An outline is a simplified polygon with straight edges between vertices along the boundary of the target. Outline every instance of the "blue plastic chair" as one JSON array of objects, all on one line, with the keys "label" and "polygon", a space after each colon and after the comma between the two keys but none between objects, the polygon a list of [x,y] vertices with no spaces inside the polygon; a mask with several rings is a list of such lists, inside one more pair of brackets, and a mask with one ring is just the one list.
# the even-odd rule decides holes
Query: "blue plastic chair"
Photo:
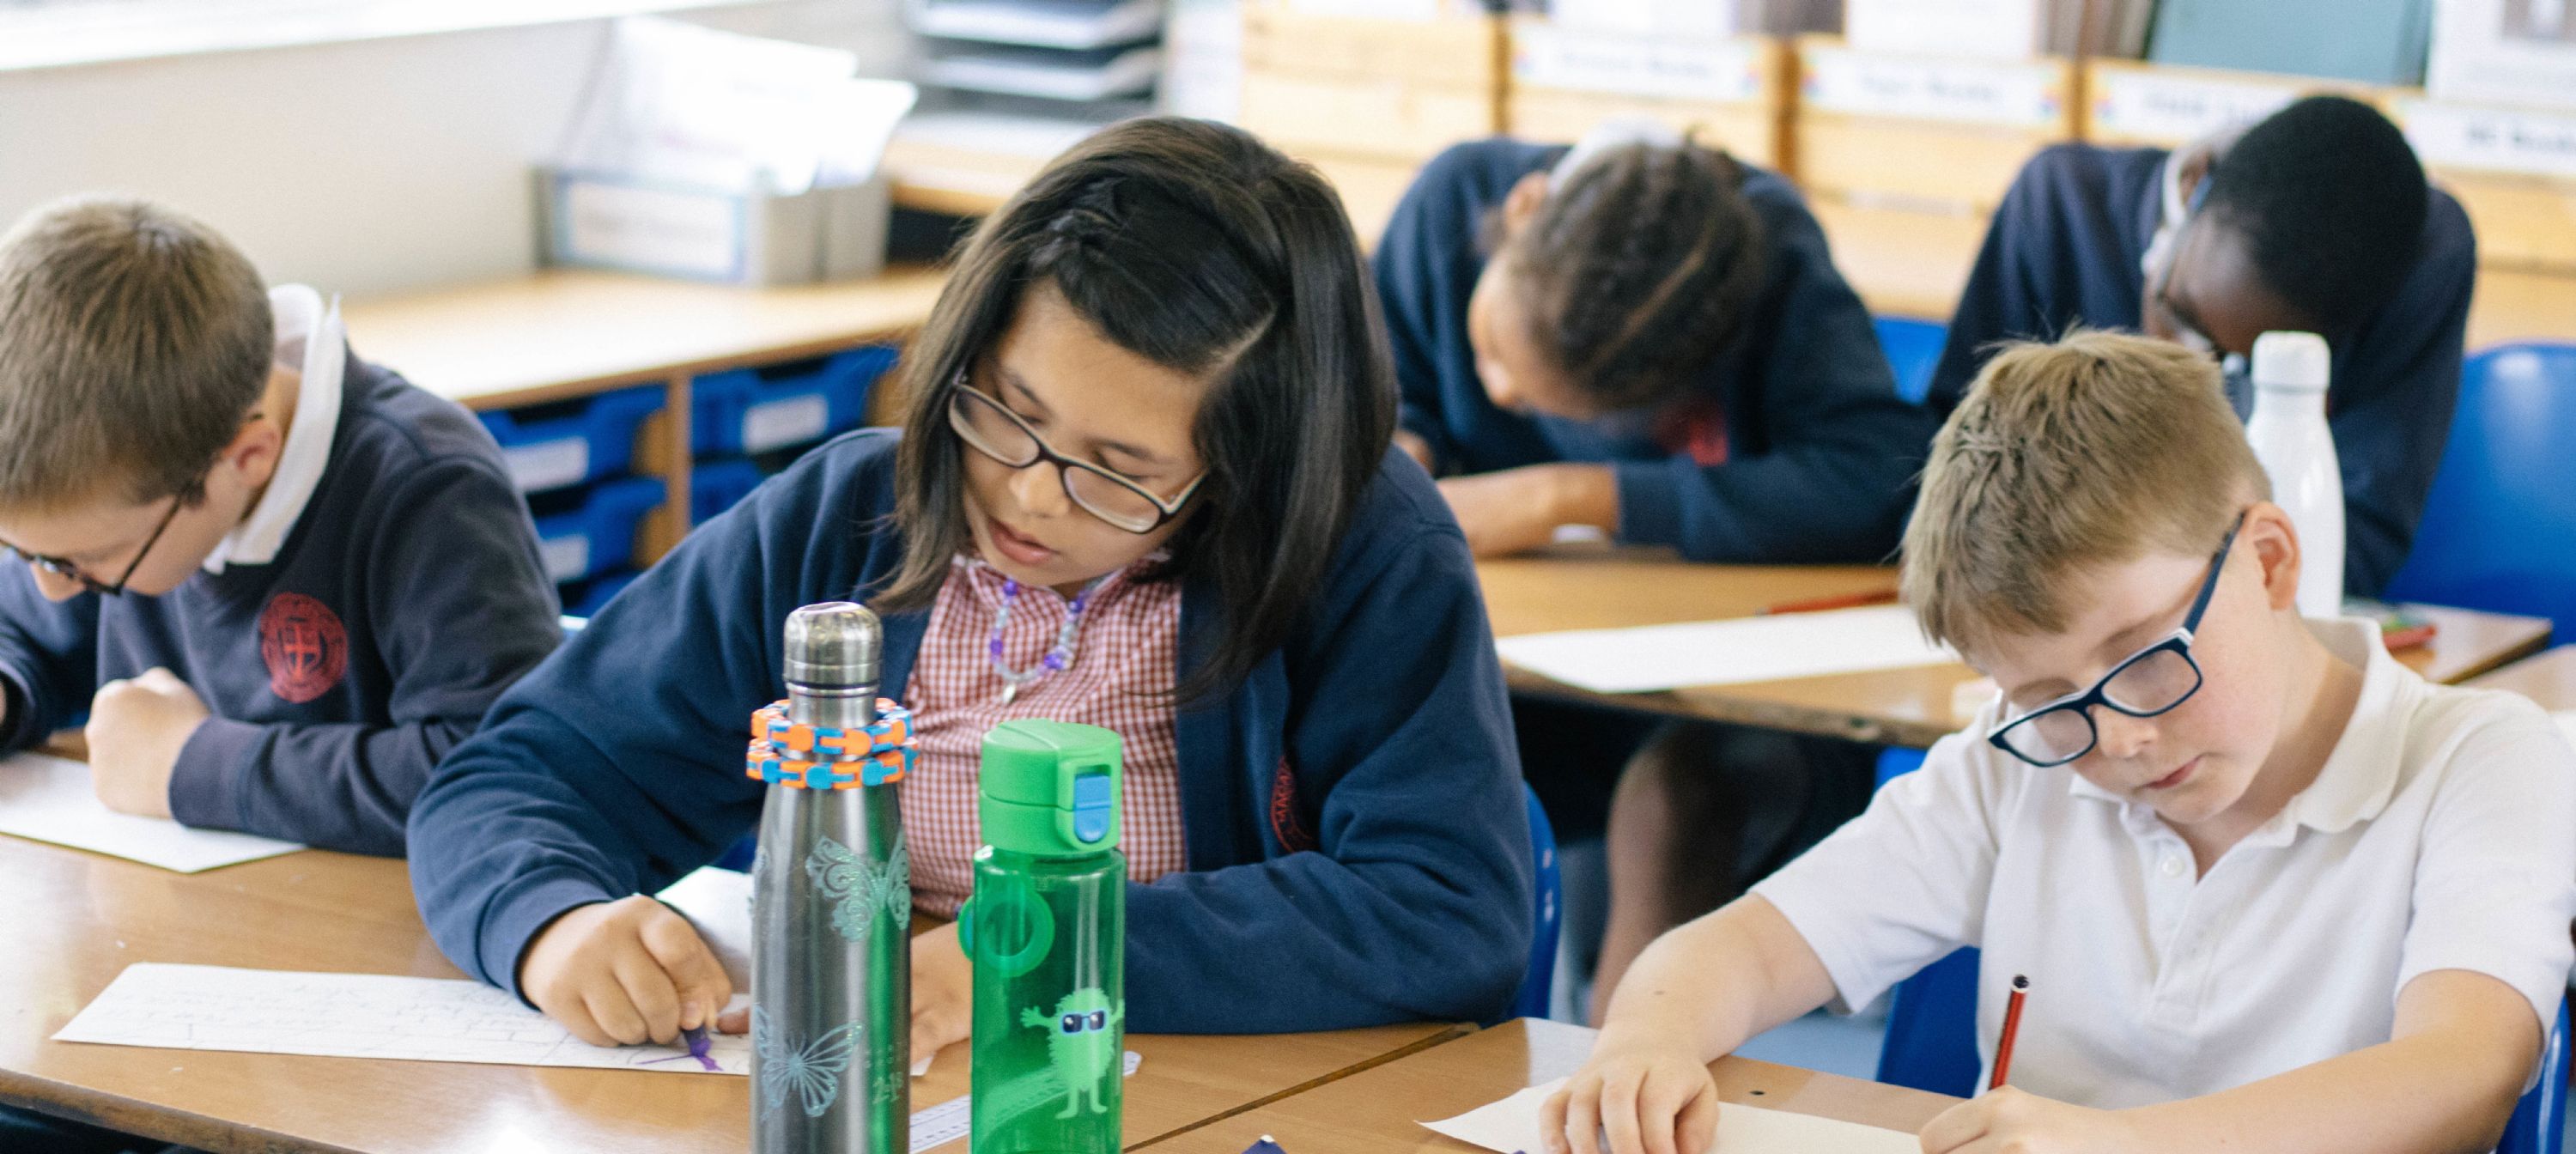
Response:
[{"label": "blue plastic chair", "polygon": [[1947,338],[1946,325],[1938,322],[1898,317],[1881,316],[1873,318],[1879,344],[1894,373],[1898,395],[1911,403],[1922,404]]},{"label": "blue plastic chair", "polygon": [[2550,617],[2562,639],[2576,633],[2576,474],[2571,474],[2569,446],[2576,443],[2576,344],[2515,344],[2495,347],[2468,359],[2444,455],[2406,563],[2389,583],[2389,598]]},{"label": "blue plastic chair", "polygon": [[1510,1017],[1548,1017],[1561,929],[1562,887],[1552,826],[1535,792],[1525,784],[1525,802],[1536,867],[1536,930],[1524,979],[1512,1005]]}]

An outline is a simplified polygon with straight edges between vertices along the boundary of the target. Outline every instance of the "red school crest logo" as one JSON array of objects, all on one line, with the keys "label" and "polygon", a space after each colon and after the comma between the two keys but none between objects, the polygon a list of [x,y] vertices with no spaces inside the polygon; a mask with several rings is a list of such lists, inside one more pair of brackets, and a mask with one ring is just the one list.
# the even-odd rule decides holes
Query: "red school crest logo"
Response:
[{"label": "red school crest logo", "polygon": [[258,625],[262,659],[269,673],[272,693],[287,702],[300,704],[316,699],[341,681],[347,658],[347,640],[344,625],[331,609],[311,596],[284,592],[273,597],[261,614]]}]

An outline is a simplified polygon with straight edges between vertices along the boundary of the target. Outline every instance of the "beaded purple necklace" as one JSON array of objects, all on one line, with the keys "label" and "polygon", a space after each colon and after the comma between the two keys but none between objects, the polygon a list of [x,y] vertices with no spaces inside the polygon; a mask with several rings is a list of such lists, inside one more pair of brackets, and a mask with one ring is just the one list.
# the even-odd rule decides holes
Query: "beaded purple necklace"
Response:
[{"label": "beaded purple necklace", "polygon": [[1025,669],[1015,670],[1004,662],[1004,634],[1013,607],[1023,589],[1015,579],[1005,578],[1002,600],[997,610],[988,646],[990,663],[1005,683],[1000,702],[1009,705],[1021,690],[1069,667],[1073,660],[1081,619],[1089,598],[1108,578],[1104,576],[1087,584],[1070,602],[1065,620],[1059,629],[1055,645],[1040,662]]}]

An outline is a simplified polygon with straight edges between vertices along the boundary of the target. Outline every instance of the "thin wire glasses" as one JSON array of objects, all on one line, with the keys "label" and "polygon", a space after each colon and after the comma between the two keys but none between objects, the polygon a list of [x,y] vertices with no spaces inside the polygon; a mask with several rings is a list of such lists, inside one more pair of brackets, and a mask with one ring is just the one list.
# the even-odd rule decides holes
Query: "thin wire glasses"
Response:
[{"label": "thin wire glasses", "polygon": [[1067,498],[1087,512],[1114,527],[1139,535],[1153,532],[1178,515],[1206,477],[1203,472],[1167,502],[1140,483],[1100,466],[1065,456],[1049,447],[1019,416],[997,400],[969,386],[962,372],[953,382],[948,418],[953,429],[969,446],[1009,468],[1024,469],[1043,461],[1057,465]]},{"label": "thin wire glasses", "polygon": [[87,591],[110,597],[121,595],[134,574],[186,504],[184,496],[174,495],[169,508],[115,582],[103,583],[88,575],[78,563],[65,558],[32,553],[1,541],[0,547],[34,567],[54,575],[77,582]]}]

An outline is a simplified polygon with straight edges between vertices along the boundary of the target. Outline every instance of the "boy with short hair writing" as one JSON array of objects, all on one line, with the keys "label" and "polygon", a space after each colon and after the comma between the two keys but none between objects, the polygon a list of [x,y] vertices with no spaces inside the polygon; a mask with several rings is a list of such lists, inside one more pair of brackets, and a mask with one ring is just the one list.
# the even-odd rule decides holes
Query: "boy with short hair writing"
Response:
[{"label": "boy with short hair writing", "polygon": [[1994,1042],[2010,975],[2032,979],[2008,1086],[1950,1109],[1922,1130],[1925,1151],[2305,1150],[2470,1152],[2490,1149],[2525,1085],[2566,983],[2576,895],[2576,758],[2537,707],[2512,695],[2433,686],[2393,660],[2366,620],[2301,620],[2293,606],[2302,549],[2224,399],[2216,366],[2178,345],[2086,332],[2052,345],[2018,345],[1994,358],[1936,440],[1907,542],[1902,590],[1927,629],[1996,681],[2004,694],[1852,823],[1737,902],[1664,936],[1622,981],[1593,1059],[1546,1108],[1551,1149],[1638,1151],[1706,1151],[1719,1109],[1705,1064],[1763,1030],[1829,1002],[1858,1007],[1959,946],[1983,947],[1977,1037]]},{"label": "boy with short hair writing", "polygon": [[149,202],[103,198],[61,202],[33,213],[0,240],[0,545],[27,564],[0,567],[0,744],[29,748],[84,711],[97,793],[113,809],[366,853],[400,854],[407,811],[440,756],[474,728],[494,698],[559,644],[558,607],[540,561],[533,527],[492,439],[469,414],[349,352],[336,308],[304,285],[267,288],[246,257],[204,225]]}]

